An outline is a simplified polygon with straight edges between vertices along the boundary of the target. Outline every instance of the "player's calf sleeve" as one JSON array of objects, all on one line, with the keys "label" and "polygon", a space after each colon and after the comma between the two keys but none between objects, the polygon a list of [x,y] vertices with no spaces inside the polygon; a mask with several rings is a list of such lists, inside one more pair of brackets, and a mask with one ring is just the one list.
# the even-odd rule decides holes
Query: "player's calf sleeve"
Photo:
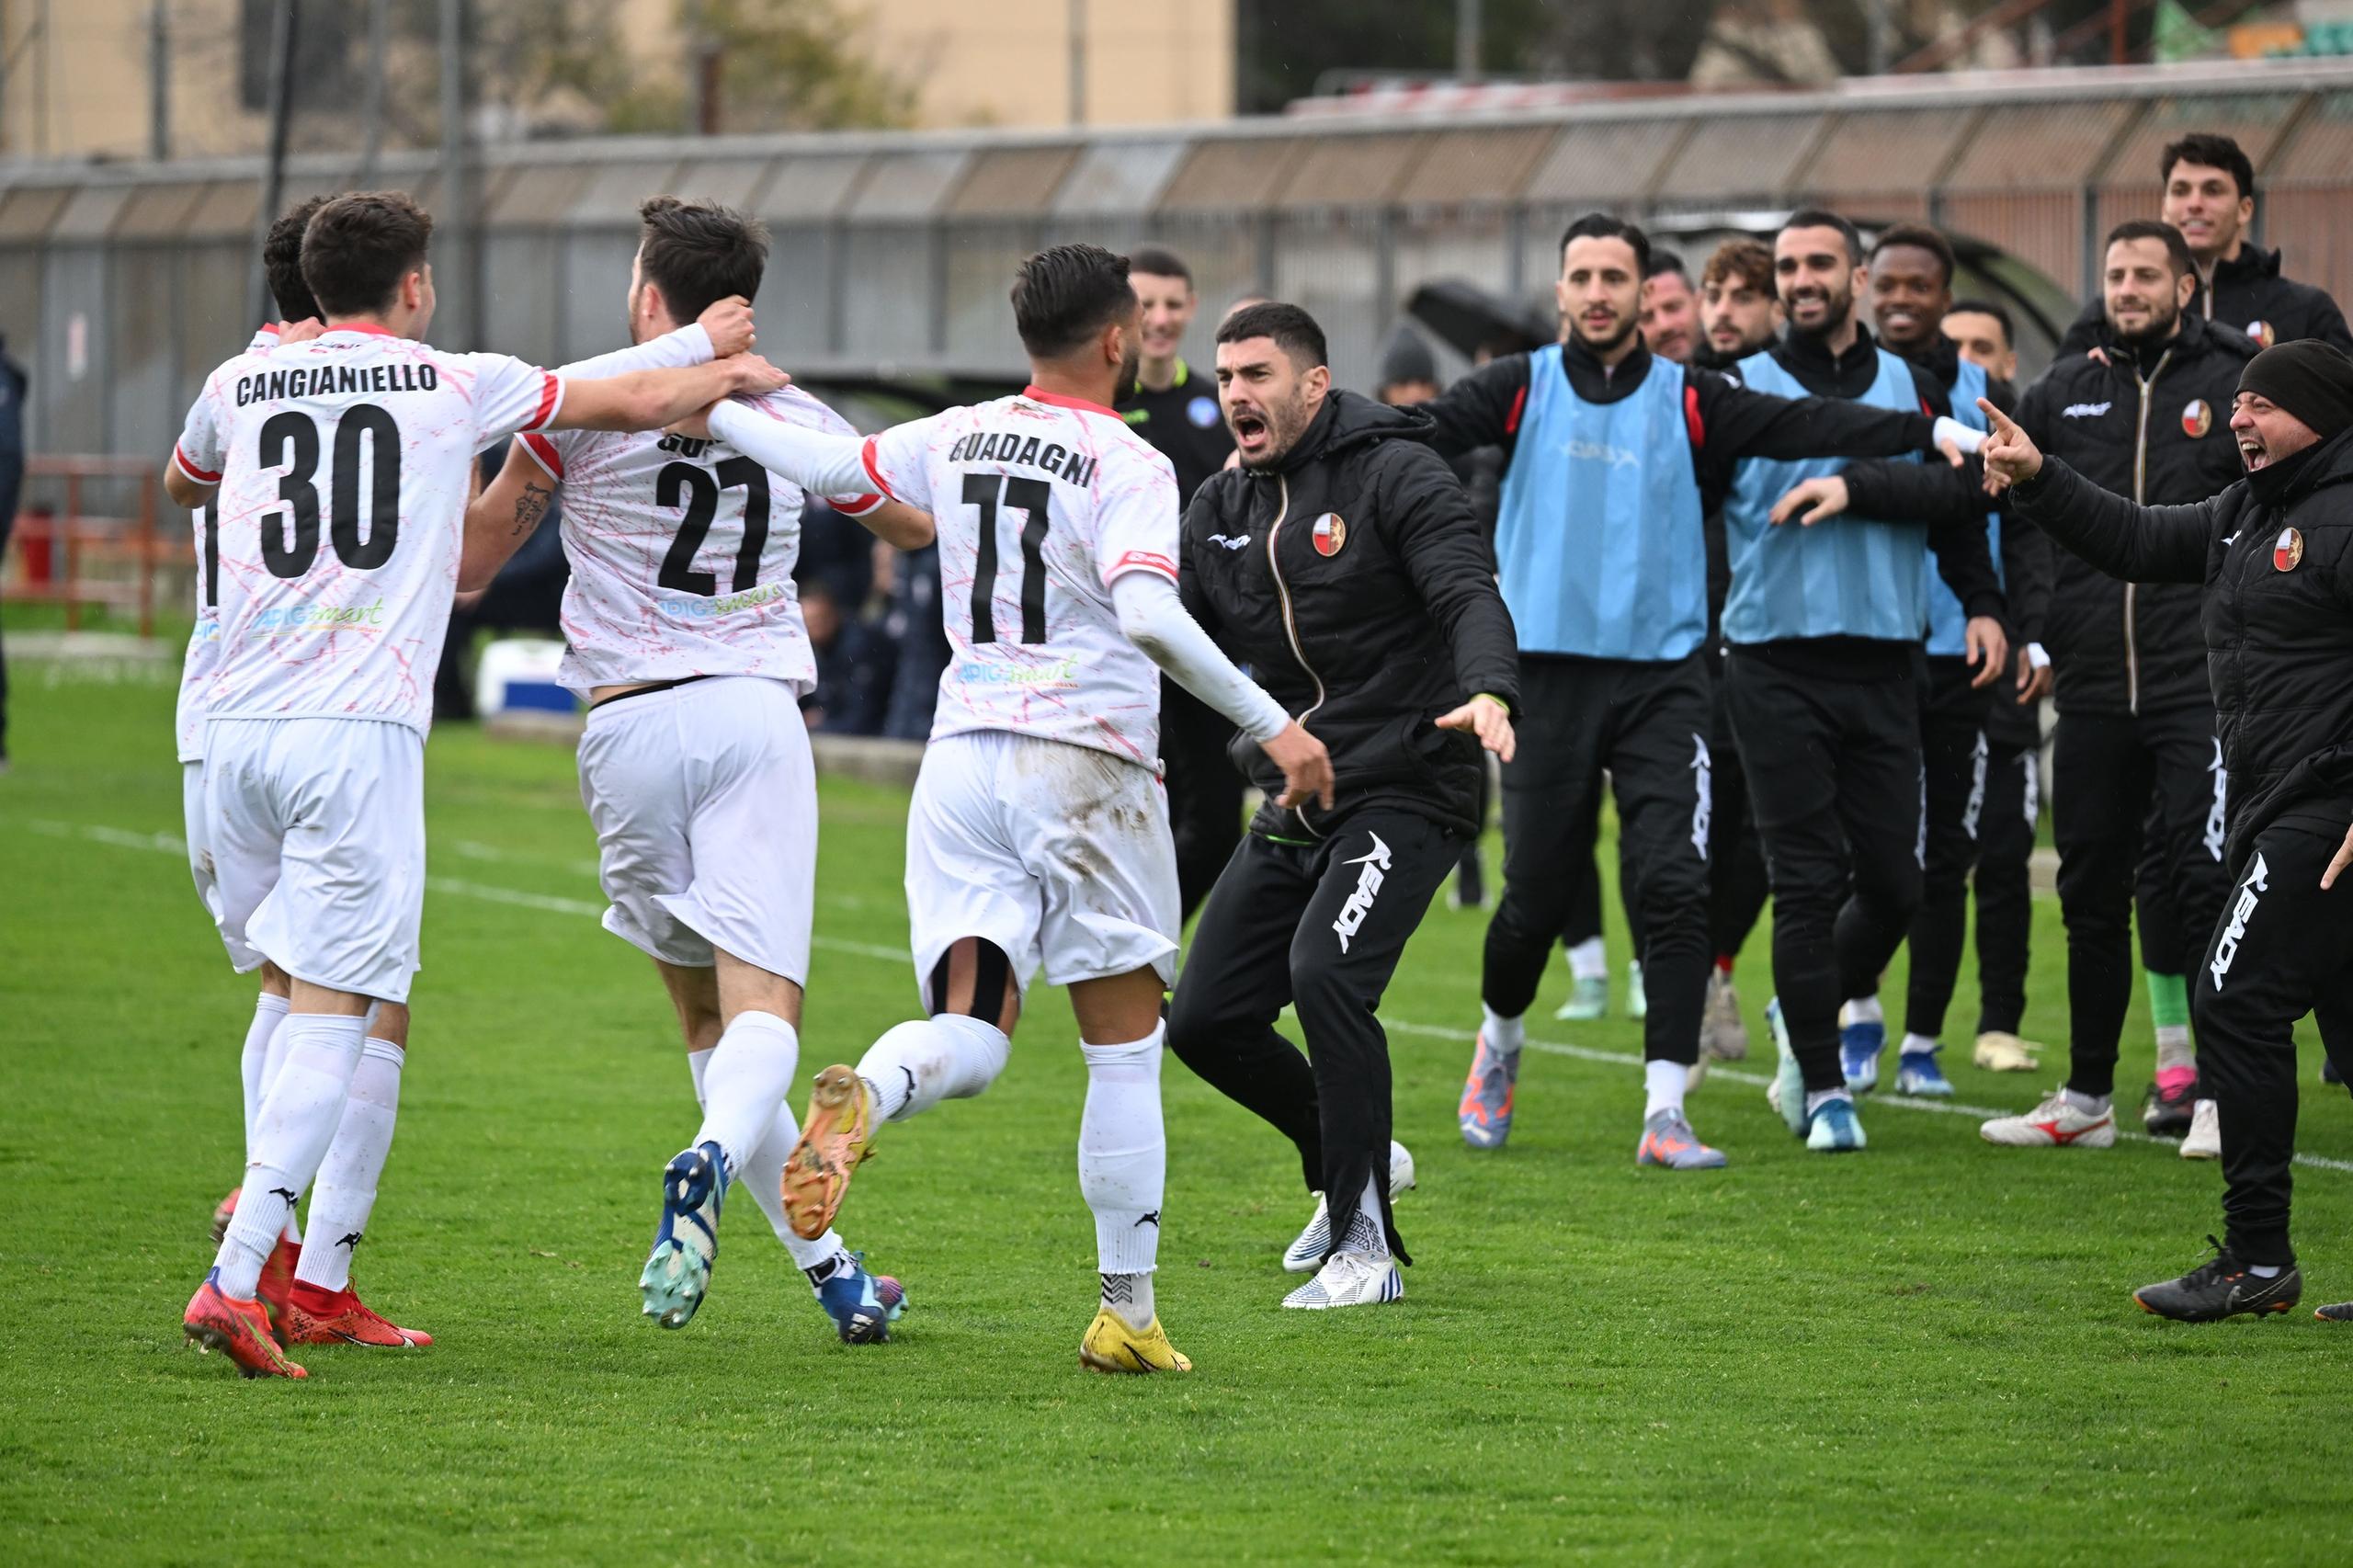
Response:
[{"label": "player's calf sleeve", "polygon": [[289,1014],[275,1037],[284,1042],[281,1063],[257,1113],[255,1146],[237,1206],[216,1258],[222,1290],[232,1297],[251,1298],[262,1267],[334,1140],[362,1050],[365,1019],[355,1016]]},{"label": "player's calf sleeve", "polygon": [[287,999],[261,992],[244,1042],[240,1062],[244,1099],[246,1159],[253,1159],[256,1126],[267,1085],[272,1040],[290,1007]]},{"label": "player's calf sleeve", "polygon": [[767,1137],[799,1064],[799,1040],[794,1027],[775,1014],[746,1010],[728,1024],[706,1065],[703,1079],[704,1118],[694,1142],[718,1142],[731,1172],[738,1175],[757,1145]]},{"label": "player's calf sleeve", "polygon": [[918,1114],[943,1099],[973,1096],[984,1091],[1002,1072],[1009,1057],[1009,1039],[993,1024],[960,1014],[944,1013],[929,1018],[901,1023],[884,1033],[862,1057],[857,1070],[876,1093],[876,1114],[882,1119],[902,1120]]},{"label": "player's calf sleeve", "polygon": [[1155,1268],[1165,1172],[1165,1146],[1160,1084],[1164,1028],[1156,1028],[1147,1039],[1127,1044],[1081,1045],[1089,1075],[1078,1143],[1078,1174],[1083,1195],[1097,1221],[1099,1269],[1108,1274],[1147,1274]]},{"label": "player's calf sleeve", "polygon": [[368,1228],[395,1125],[405,1049],[381,1039],[365,1039],[335,1133],[322,1162],[311,1201],[309,1234],[295,1274],[298,1280],[330,1292],[347,1287],[353,1254]]}]

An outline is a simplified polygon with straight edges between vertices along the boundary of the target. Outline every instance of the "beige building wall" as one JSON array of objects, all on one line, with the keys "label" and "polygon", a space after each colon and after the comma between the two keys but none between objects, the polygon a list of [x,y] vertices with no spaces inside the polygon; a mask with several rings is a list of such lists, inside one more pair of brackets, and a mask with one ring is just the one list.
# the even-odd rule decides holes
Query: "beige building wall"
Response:
[{"label": "beige building wall", "polygon": [[[841,0],[844,11],[859,18],[853,39],[870,58],[915,89],[919,126],[1063,127],[1071,123],[1074,0]],[[13,62],[0,84],[0,157],[144,157],[149,145],[149,0],[0,0],[0,59]],[[1083,119],[1089,124],[1108,125],[1224,119],[1233,111],[1234,0],[1074,0],[1084,29]],[[176,157],[257,152],[267,135],[264,117],[244,111],[236,97],[238,0],[166,0],[171,30],[171,148]],[[632,55],[659,70],[684,71],[675,0],[622,0],[617,17]],[[356,146],[357,122],[336,128]],[[485,11],[501,0],[474,0]]]}]

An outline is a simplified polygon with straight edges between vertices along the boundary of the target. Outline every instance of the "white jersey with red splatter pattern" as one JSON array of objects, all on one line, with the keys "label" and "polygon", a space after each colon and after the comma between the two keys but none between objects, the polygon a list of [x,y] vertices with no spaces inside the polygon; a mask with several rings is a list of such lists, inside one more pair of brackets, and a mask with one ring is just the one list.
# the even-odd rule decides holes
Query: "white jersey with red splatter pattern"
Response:
[{"label": "white jersey with red splatter pattern", "polygon": [[[195,622],[184,657],[182,678],[176,701],[175,725],[177,759],[184,763],[202,760],[205,722],[204,695],[217,661],[219,642],[216,499],[192,512],[197,565]],[[267,351],[278,343],[279,325],[270,323],[257,329],[247,348],[248,355]]]},{"label": "white jersey with red splatter pattern", "polygon": [[1160,671],[1121,631],[1108,585],[1131,570],[1177,575],[1179,511],[1173,467],[1108,408],[1029,388],[1022,393],[897,426],[870,439],[864,450],[869,475],[886,496],[930,512],[938,527],[944,622],[952,657],[941,678],[932,736],[994,729],[1090,746],[1158,768]]},{"label": "white jersey with red splatter pattern", "polygon": [[[566,687],[584,693],[597,687],[731,674],[779,679],[803,695],[815,685],[815,666],[793,583],[805,494],[721,440],[643,433],[563,432],[523,437],[525,448],[563,488],[561,526],[571,573],[561,612],[567,649],[558,677]],[[847,437],[857,432],[828,406],[795,387],[738,401],[740,406],[789,424]],[[878,494],[835,497],[830,504],[849,516],[862,515],[883,503]],[[607,374],[638,367],[624,353],[597,362]]]},{"label": "white jersey with red splatter pattern", "polygon": [[208,719],[320,717],[381,720],[429,730],[433,680],[452,608],[474,454],[509,434],[540,428],[558,413],[563,384],[554,374],[502,355],[446,353],[376,328],[340,326],[313,340],[243,354],[212,372],[189,414],[174,460],[199,483],[215,483],[219,649],[201,699]]}]

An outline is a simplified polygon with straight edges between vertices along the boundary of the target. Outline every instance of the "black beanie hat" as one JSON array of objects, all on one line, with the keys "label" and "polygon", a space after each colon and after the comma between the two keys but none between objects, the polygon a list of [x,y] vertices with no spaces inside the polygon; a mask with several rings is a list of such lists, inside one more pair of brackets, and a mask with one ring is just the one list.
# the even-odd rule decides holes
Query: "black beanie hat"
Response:
[{"label": "black beanie hat", "polygon": [[1400,324],[1392,331],[1382,346],[1378,387],[1381,390],[1407,381],[1438,382],[1438,377],[1435,357],[1427,343],[1411,328]]},{"label": "black beanie hat", "polygon": [[2330,345],[2313,338],[2280,344],[2263,351],[2245,365],[2237,391],[2261,396],[2305,424],[2324,441],[2353,426],[2353,358]]}]

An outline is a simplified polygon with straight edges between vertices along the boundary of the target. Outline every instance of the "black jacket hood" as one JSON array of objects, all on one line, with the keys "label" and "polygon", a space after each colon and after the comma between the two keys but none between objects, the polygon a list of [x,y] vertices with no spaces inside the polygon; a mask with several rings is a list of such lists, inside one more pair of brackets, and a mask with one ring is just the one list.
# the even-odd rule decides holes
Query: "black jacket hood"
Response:
[{"label": "black jacket hood", "polygon": [[1274,466],[1274,472],[1290,473],[1316,461],[1336,459],[1373,442],[1401,439],[1430,445],[1438,428],[1432,415],[1413,406],[1392,406],[1336,387],[1327,393],[1323,404],[1294,447]]}]

